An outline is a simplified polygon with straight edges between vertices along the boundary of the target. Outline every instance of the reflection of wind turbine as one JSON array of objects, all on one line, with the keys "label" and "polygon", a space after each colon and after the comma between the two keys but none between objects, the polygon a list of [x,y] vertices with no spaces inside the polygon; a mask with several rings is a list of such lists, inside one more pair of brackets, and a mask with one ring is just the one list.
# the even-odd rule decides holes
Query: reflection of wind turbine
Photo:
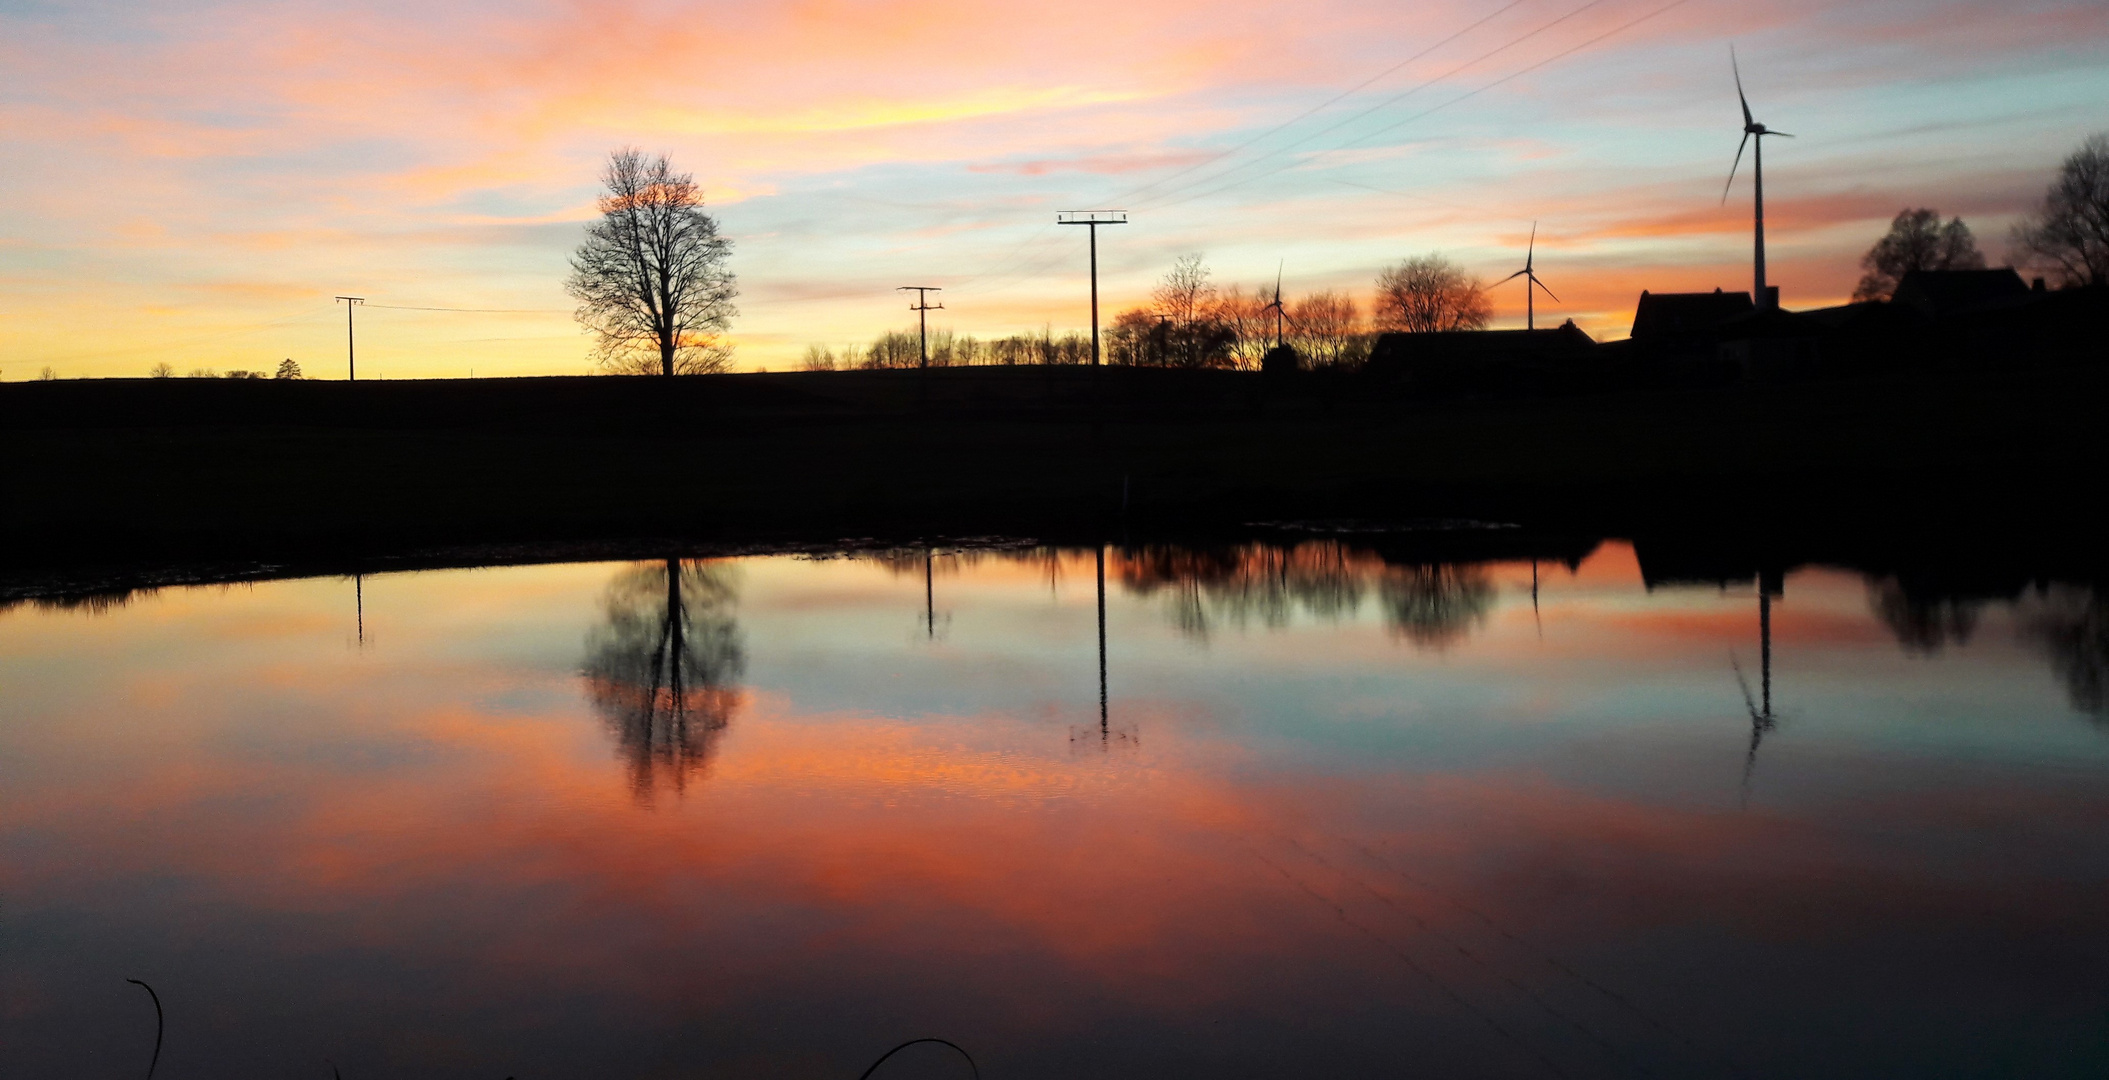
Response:
[{"label": "reflection of wind turbine", "polygon": [[1519,277],[1526,278],[1526,294],[1527,328],[1534,330],[1534,295],[1536,290],[1543,289],[1549,297],[1558,302],[1557,296],[1536,277],[1533,266],[1536,223],[1534,221],[1527,254],[1525,267],[1496,284],[1502,284]]},{"label": "reflection of wind turbine", "polygon": [[1742,802],[1746,806],[1757,754],[1764,736],[1776,728],[1777,718],[1772,711],[1771,678],[1771,598],[1775,589],[1774,579],[1761,570],[1758,579],[1761,650],[1761,699],[1754,700],[1739,664],[1731,657],[1751,721],[1751,734],[1742,781]]},{"label": "reflection of wind turbine", "polygon": [[1741,85],[1739,68],[1731,45],[1731,62],[1744,121],[1743,135],[1722,198],[1724,206],[1745,146],[1753,143],[1753,172],[1755,197],[1754,236],[1754,303],[1759,310],[1768,310],[1771,305],[1766,283],[1762,173],[1762,139],[1767,136],[1794,137],[1790,134],[1771,130],[1754,119]]}]

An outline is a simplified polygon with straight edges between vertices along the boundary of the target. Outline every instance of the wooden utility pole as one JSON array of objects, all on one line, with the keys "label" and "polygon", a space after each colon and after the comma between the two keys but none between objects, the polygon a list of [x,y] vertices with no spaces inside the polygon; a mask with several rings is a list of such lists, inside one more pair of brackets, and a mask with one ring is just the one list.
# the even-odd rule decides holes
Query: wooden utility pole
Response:
[{"label": "wooden utility pole", "polygon": [[1096,251],[1096,228],[1102,225],[1110,226],[1128,223],[1126,211],[1072,211],[1058,213],[1057,225],[1085,225],[1090,231],[1091,318],[1092,332],[1092,365],[1096,368],[1101,362]]},{"label": "wooden utility pole", "polygon": [[909,308],[919,314],[920,349],[920,367],[926,369],[929,365],[927,341],[927,312],[931,310],[943,310],[943,304],[932,306],[927,303],[927,293],[942,291],[941,287],[925,286],[898,286],[896,291],[918,291],[917,302]]},{"label": "wooden utility pole", "polygon": [[366,301],[364,297],[338,295],[334,300],[346,302],[347,317],[348,381],[356,381],[355,359],[355,343],[353,321],[353,307]]}]

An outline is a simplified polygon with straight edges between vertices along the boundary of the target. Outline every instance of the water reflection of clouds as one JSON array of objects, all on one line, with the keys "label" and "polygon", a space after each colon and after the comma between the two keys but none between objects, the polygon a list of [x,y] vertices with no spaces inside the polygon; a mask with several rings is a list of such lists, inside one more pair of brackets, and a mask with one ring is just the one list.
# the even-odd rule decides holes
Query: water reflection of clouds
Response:
[{"label": "water reflection of clouds", "polygon": [[[1937,1072],[1986,1030],[2033,1015],[2030,1042],[2067,1036],[2100,990],[2075,960],[2109,931],[2072,876],[2101,861],[2109,741],[2071,721],[2028,633],[2099,658],[2099,606],[2090,593],[2054,590],[1931,659],[1899,651],[1849,574],[1790,576],[1774,629],[1797,723],[1766,744],[1767,774],[1748,813],[1733,812],[1743,738],[1728,651],[1755,648],[1755,597],[1709,589],[1636,598],[1595,561],[1547,578],[1548,637],[1535,639],[1513,563],[1483,568],[1494,602],[1476,631],[1439,655],[1399,646],[1380,619],[1290,623],[1193,650],[1151,594],[1111,596],[1114,703],[1147,729],[1132,754],[1071,756],[1067,723],[1096,707],[1089,559],[1068,558],[1051,595],[1042,564],[985,562],[950,579],[957,632],[937,651],[902,642],[898,614],[922,605],[922,581],[859,563],[741,563],[739,629],[748,704],[714,744],[709,780],[645,815],[609,751],[633,752],[578,679],[581,650],[670,638],[665,565],[540,568],[379,578],[382,647],[343,649],[336,583],[294,581],[104,613],[21,612],[3,623],[0,749],[15,766],[0,796],[0,887],[33,940],[12,966],[19,1033],[7,1060],[34,1065],[107,1040],[107,1028],[76,1022],[67,970],[168,972],[194,1009],[185,1054],[264,1054],[288,1067],[325,1049],[364,1072],[419,1073],[435,1048],[489,1070],[724,1071],[788,1061],[850,1074],[909,1030],[944,1029],[1011,1074],[1161,1074],[1164,1061],[1360,1074],[1409,1060],[1458,1075],[1504,1071],[1518,1050],[1458,1013],[1454,992],[1578,1075],[1612,1059],[1672,1076],[1697,1070],[1695,1052],[1596,999],[1450,901],[1463,903],[1758,1073]],[[726,582],[690,582],[687,564],[672,571],[688,634],[732,611]],[[1777,1034],[1865,1016],[1864,1032],[1805,1057]],[[1516,983],[1582,1021],[1615,1055],[1545,1013]],[[637,650],[608,672],[650,671]],[[1460,960],[1446,935],[1489,959]],[[34,660],[73,656],[56,676]]]},{"label": "water reflection of clouds", "polygon": [[[1889,794],[1853,802],[1852,827],[1839,832],[1776,813],[1745,816],[1579,789],[1528,771],[1392,780],[1278,771],[1228,748],[1107,771],[1049,755],[1041,729],[977,716],[924,725],[842,715],[824,728],[774,715],[766,698],[742,721],[739,749],[688,801],[651,816],[604,796],[605,765],[573,753],[553,726],[493,739],[440,717],[425,718],[474,746],[442,791],[409,767],[385,783],[350,776],[295,784],[233,844],[204,841],[229,823],[210,799],[160,808],[175,844],[141,843],[119,824],[87,834],[62,873],[13,883],[41,898],[72,892],[95,921],[158,923],[157,916],[96,902],[104,879],[167,878],[205,905],[187,931],[234,948],[243,971],[226,973],[229,1004],[247,1008],[287,970],[321,976],[277,1013],[288,1038],[333,1040],[344,1013],[376,1036],[356,1053],[415,1056],[417,1036],[437,1036],[495,1068],[577,1053],[539,1017],[627,1036],[598,1058],[633,1068],[670,1049],[731,1065],[726,1055],[822,1053],[830,1063],[918,1018],[960,1025],[1025,1076],[1046,1069],[1033,1052],[1109,1026],[1146,1037],[1105,1043],[1095,1074],[1147,1073],[1156,1054],[1208,1054],[1197,1030],[1257,1062],[1330,1061],[1361,1046],[1397,1046],[1385,1024],[1425,1033],[1431,1061],[1469,1071],[1476,1055],[1506,1052],[1451,1016],[1444,993],[1462,993],[1562,1061],[1591,1060],[1505,979],[1548,995],[1660,1070],[1691,1052],[1645,1034],[1528,956],[1510,956],[1457,901],[1525,934],[1533,946],[1641,998],[1656,1017],[1701,1035],[1720,1052],[1773,1054],[1762,1033],[1860,1003],[1857,986],[1807,987],[1791,971],[1842,948],[1875,970],[1930,980],[1945,994],[2013,993],[2053,1001],[2020,972],[2103,925],[2099,911],[2054,887],[2058,863],[2023,863],[2017,877],[2035,921],[2017,927],[2011,853],[1899,851],[1896,836],[1979,812],[2022,823],[2019,848],[2040,858],[2055,835],[2100,826],[2100,806],[2080,792],[1886,767]],[[1735,985],[1671,994],[1693,956],[1664,942],[1713,927],[1705,958],[1743,973]],[[795,1002],[824,1011],[829,1024],[786,1031],[775,1011]],[[267,777],[224,775],[197,794],[254,796]],[[304,956],[368,953],[351,971],[315,972]],[[1497,966],[1459,961],[1435,934],[1478,946]],[[390,1002],[433,1000],[450,1003],[426,1019]],[[1336,904],[1369,933],[1343,930]]]}]

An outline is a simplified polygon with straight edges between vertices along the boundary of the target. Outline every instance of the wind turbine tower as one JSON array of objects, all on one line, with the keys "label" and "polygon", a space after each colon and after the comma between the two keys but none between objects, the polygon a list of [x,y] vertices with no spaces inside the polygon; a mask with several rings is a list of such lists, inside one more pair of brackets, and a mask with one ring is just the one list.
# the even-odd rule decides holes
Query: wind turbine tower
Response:
[{"label": "wind turbine tower", "polygon": [[1543,289],[1549,297],[1558,302],[1558,297],[1536,277],[1533,266],[1536,223],[1534,221],[1524,268],[1504,279],[1498,285],[1522,276],[1526,281],[1527,329],[1534,330],[1534,300],[1535,290]]},{"label": "wind turbine tower", "polygon": [[1722,197],[1724,206],[1746,144],[1753,144],[1753,170],[1755,198],[1754,283],[1753,302],[1760,311],[1771,308],[1771,298],[1766,283],[1762,169],[1762,138],[1769,136],[1794,137],[1788,133],[1771,130],[1754,119],[1740,82],[1740,71],[1731,45],[1731,62],[1744,120],[1743,136]]}]

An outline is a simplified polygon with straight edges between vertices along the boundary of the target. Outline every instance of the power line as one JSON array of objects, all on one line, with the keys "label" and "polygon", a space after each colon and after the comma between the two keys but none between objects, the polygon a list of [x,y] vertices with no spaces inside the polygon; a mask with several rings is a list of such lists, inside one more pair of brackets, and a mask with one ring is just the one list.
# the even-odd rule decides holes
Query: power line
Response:
[{"label": "power line", "polygon": [[[1449,79],[1601,4],[1606,0],[1587,0],[1582,4],[1560,16],[1467,61],[1326,127],[1248,161],[1237,164],[1210,177],[1205,177],[1172,190],[1187,190],[1223,179],[1242,169],[1262,163],[1341,129]],[[1292,162],[1243,180],[1200,192],[1197,198],[1276,173],[1296,163]],[[1142,202],[1176,206],[1191,199],[1180,199],[1170,203],[1160,202],[1170,191]]]},{"label": "power line", "polygon": [[[1511,2],[1426,48],[1264,132],[1212,157],[1130,190],[1114,201],[1124,201],[1177,178],[1241,152],[1389,76],[1404,67],[1441,49],[1528,0],[1511,0]],[[1067,256],[1057,253],[1013,274],[1007,272],[1023,260],[1019,256],[1045,233],[1047,226],[1043,226],[1018,244],[994,269],[956,282],[955,286],[993,278],[998,280],[987,292],[997,291],[1052,266]],[[1196,183],[1207,183],[1211,178],[1204,177]],[[1376,107],[1396,102],[1397,97]],[[1218,175],[1228,175],[1230,169]],[[1482,60],[1493,53],[1483,55]]]},{"label": "power line", "polygon": [[153,352],[162,352],[258,332],[262,330],[304,321],[319,321],[323,316],[310,312],[303,313],[261,323],[245,324],[234,328],[181,339],[160,341],[150,344],[74,354],[63,359],[67,361],[98,359]]},{"label": "power line", "polygon": [[571,314],[567,309],[480,309],[444,307],[394,305],[367,303],[366,307],[377,309],[443,312],[474,313],[504,313]]},{"label": "power line", "polygon": [[[1130,190],[1114,201],[1123,201],[1240,152],[1347,98],[1376,82],[1452,43],[1526,1],[1513,0],[1509,3],[1434,44],[1370,77],[1325,101],[1228,150],[1154,181]],[[1050,267],[1066,256],[1056,253],[1013,274],[1009,273],[1010,268],[1025,260],[1020,255],[1046,232],[1048,226],[1044,225],[1022,241],[993,269],[956,282],[955,286],[993,278],[998,280],[987,292],[998,291]],[[1396,97],[1376,107],[1380,108],[1400,99]],[[1195,182],[1206,183],[1212,178],[1205,177]],[[1227,175],[1234,167],[1217,176]],[[1482,55],[1482,60],[1494,53]]]},{"label": "power line", "polygon": [[[1389,133],[1579,52],[1684,4],[1689,0],[1672,1],[1614,28],[1446,101],[1371,132],[1350,139],[1332,148],[1329,152],[1347,149]],[[1257,174],[1228,182],[1167,203],[1159,203],[1159,208],[1187,203],[1275,175],[1298,164],[1293,160]],[[1592,0],[1585,8],[1602,1]]]},{"label": "power line", "polygon": [[1470,91],[1458,97],[1371,133],[1366,134],[1342,145],[1341,150],[1387,133],[1430,114],[1456,104],[1579,52],[1682,5],[1689,0],[1670,0],[1672,1],[1603,33],[1501,78]]},{"label": "power line", "polygon": [[1511,0],[1511,2],[1436,43],[1260,134],[1234,147],[1118,196],[1115,201],[1134,201],[1145,191],[1238,153],[1322,111],[1448,45],[1529,0]]},{"label": "power line", "polygon": [[[1551,29],[1604,2],[1600,0],[1591,0],[1462,64],[1361,111],[1260,156],[1143,199],[1144,203],[1161,207],[1180,205],[1270,176],[1294,165],[1294,161],[1243,179],[1207,186],[1329,134],[1450,78]],[[1426,49],[1293,118],[1217,156],[1132,190],[1131,194],[1148,190],[1249,148],[1454,41],[1522,3],[1516,0]],[[1430,115],[1570,55],[1687,2],[1673,1],[1621,26],[1392,125],[1342,144],[1343,149]],[[1058,263],[1065,257],[1057,253],[1005,276],[1002,267],[957,283],[999,278],[984,292],[995,293]],[[1045,231],[1045,226],[1014,248],[1014,255],[1028,247]],[[1167,199],[1170,195],[1200,186],[1205,188],[1183,198]],[[1013,257],[1006,262],[1013,265],[1022,260]]]},{"label": "power line", "polygon": [[[1182,198],[1166,200],[1167,195],[1225,179],[1240,170],[1263,162],[1397,103],[1518,45],[1604,2],[1600,0],[1588,0],[1583,4],[1544,24],[1439,75],[1320,130],[1249,161],[1236,164],[1211,176],[1200,178],[1144,201],[1160,208],[1185,204],[1276,174],[1295,165],[1293,161],[1258,174],[1208,188]],[[1350,140],[1334,149],[1344,149],[1391,131],[1485,92],[1589,47],[1681,5],[1688,0],[1672,0],[1666,4],[1606,32],[1379,130]],[[1054,265],[1065,256],[1055,254],[1001,280],[985,291],[991,293],[1007,288],[1016,282]],[[1256,143],[1325,107],[1321,105],[1212,160],[1216,160]],[[1423,56],[1494,17],[1488,16],[1415,57]],[[1365,85],[1413,61],[1409,59],[1357,87]],[[1498,15],[1514,7],[1513,3],[1493,13]],[[1336,101],[1356,91],[1351,90],[1332,99]],[[1189,166],[1183,173],[1202,166]],[[1154,182],[1159,185],[1171,177]],[[993,272],[978,277],[995,276]],[[1037,232],[1026,244],[1037,238]]]}]

